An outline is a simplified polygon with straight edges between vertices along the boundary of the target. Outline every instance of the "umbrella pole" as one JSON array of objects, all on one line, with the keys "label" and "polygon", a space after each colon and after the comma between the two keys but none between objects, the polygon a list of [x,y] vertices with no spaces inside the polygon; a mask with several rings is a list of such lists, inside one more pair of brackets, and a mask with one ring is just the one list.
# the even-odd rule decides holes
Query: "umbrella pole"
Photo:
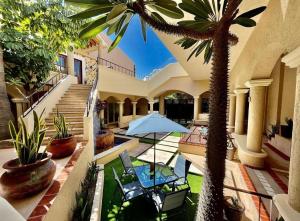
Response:
[{"label": "umbrella pole", "polygon": [[156,133],[154,133],[154,189],[155,187],[156,173],[156,169],[155,171],[156,167]]}]

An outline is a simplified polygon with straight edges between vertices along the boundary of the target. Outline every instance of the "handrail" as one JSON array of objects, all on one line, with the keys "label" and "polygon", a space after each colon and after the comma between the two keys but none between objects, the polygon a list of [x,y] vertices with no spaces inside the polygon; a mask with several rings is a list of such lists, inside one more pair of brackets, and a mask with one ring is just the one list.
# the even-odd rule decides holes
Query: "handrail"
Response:
[{"label": "handrail", "polygon": [[136,73],[135,72],[135,67],[134,70],[132,70],[117,64],[108,60],[101,58],[99,58],[99,63],[100,65],[104,65],[111,69],[119,71],[129,75],[135,77]]},{"label": "handrail", "polygon": [[[59,72],[59,73],[52,77],[50,79],[43,83],[43,85],[33,92],[31,95],[24,97],[25,101],[21,106],[23,114],[21,115],[24,117],[28,115],[44,98],[48,96],[48,95],[61,81],[63,79],[67,76],[66,74]],[[41,96],[41,92],[46,92],[44,93]]]},{"label": "handrail", "polygon": [[97,63],[96,63],[90,66],[92,69],[95,64],[96,64],[96,68],[91,71],[95,71],[96,69],[96,75],[94,80],[93,81],[92,87],[89,94],[86,104],[86,109],[87,113],[86,116],[89,116],[90,111],[92,102],[93,102],[93,98],[94,92],[96,89],[98,82],[99,74],[98,61],[99,63],[98,59],[99,60],[98,58]]},{"label": "handrail", "polygon": [[[270,206],[269,211],[270,211],[268,215],[269,215],[269,220],[271,221],[272,219],[273,201],[273,197],[270,195],[257,192],[246,190],[230,186],[226,185],[224,185],[224,188],[229,189],[234,191],[243,193],[248,194],[252,196],[258,197],[258,202],[259,200],[258,207],[258,221],[262,220],[261,219],[261,210],[262,198],[264,198],[268,200],[270,200]],[[262,206],[265,208],[267,208],[264,205]]]}]

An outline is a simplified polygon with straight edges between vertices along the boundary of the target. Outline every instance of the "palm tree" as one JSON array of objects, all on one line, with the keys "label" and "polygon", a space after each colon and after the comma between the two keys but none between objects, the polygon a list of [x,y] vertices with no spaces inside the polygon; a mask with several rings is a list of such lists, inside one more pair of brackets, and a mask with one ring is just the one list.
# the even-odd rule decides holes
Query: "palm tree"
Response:
[{"label": "palm tree", "polygon": [[[148,25],[157,30],[172,35],[183,37],[176,43],[187,49],[193,46],[193,50],[188,59],[192,56],[198,56],[203,50],[205,63],[208,63],[212,56],[212,70],[210,80],[210,99],[209,108],[210,112],[209,121],[209,132],[207,144],[207,153],[204,182],[200,199],[199,207],[200,219],[210,221],[223,220],[223,185],[225,174],[225,162],[227,145],[226,140],[226,118],[228,87],[228,79],[229,47],[238,43],[238,37],[229,32],[231,25],[238,24],[248,28],[256,25],[255,21],[250,19],[264,11],[265,7],[260,7],[238,15],[238,8],[242,0],[183,0],[178,6],[175,1],[169,0],[155,0],[149,1],[139,0],[135,1],[129,0],[116,1],[100,0],[66,0],[69,2],[79,5],[83,5],[88,8],[73,16],[74,19],[96,18],[86,24],[80,34],[84,38],[89,38],[106,29],[108,34],[115,34],[116,37],[109,49],[110,50],[116,47],[124,35],[132,17],[136,14],[140,17],[143,37],[146,41],[146,26]],[[195,19],[180,21],[176,24],[172,24],[165,21],[159,13],[174,19],[182,19],[184,15],[183,11],[193,15]]]},{"label": "palm tree", "polygon": [[10,105],[7,94],[5,79],[4,69],[3,52],[1,45],[0,44],[0,107],[1,111],[0,118],[0,140],[5,139],[9,137],[8,122],[12,119],[12,115]]}]

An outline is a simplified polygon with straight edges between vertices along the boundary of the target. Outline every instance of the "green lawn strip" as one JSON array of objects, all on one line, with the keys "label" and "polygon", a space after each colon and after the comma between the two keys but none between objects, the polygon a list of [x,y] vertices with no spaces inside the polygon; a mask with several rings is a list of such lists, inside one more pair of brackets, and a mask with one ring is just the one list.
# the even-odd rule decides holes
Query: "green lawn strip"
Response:
[{"label": "green lawn strip", "polygon": [[179,132],[172,132],[172,134],[171,132],[169,136],[180,137],[181,137],[181,133]]},{"label": "green lawn strip", "polygon": [[[114,196],[114,192],[116,185],[112,171],[113,166],[120,177],[123,171],[122,162],[118,159],[117,159],[105,165],[104,171],[105,175],[104,180],[104,190],[102,206],[102,220],[116,220],[116,215],[120,208],[121,200],[119,191]],[[130,220],[143,221],[158,220],[157,214],[155,209],[153,205],[141,197],[130,204],[128,203],[124,204],[125,207],[120,214],[118,220]],[[202,177],[194,174],[189,174],[188,179],[191,189],[192,194],[187,200],[186,213],[173,217],[172,216],[172,221],[183,220],[194,220],[194,216],[197,208],[198,196],[201,190],[202,181]],[[135,160],[133,161],[134,167],[145,163],[141,161]],[[127,178],[121,181],[124,183],[131,182],[130,178]],[[167,216],[167,214],[163,214],[163,218]],[[112,199],[112,203],[110,203]]]}]

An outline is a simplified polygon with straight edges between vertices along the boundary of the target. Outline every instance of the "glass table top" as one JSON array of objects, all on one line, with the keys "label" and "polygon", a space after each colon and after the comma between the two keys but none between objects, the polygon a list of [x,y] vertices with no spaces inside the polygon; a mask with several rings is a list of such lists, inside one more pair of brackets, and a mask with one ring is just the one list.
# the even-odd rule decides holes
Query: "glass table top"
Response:
[{"label": "glass table top", "polygon": [[[159,186],[165,184],[173,182],[178,179],[178,178],[169,167],[163,166],[156,164],[155,171],[155,175],[154,177],[154,172],[150,170],[150,164],[145,164],[147,165],[137,166],[139,167],[134,167],[134,169],[139,181],[143,188],[151,188],[155,186]],[[155,176],[155,181],[154,179]]]}]

